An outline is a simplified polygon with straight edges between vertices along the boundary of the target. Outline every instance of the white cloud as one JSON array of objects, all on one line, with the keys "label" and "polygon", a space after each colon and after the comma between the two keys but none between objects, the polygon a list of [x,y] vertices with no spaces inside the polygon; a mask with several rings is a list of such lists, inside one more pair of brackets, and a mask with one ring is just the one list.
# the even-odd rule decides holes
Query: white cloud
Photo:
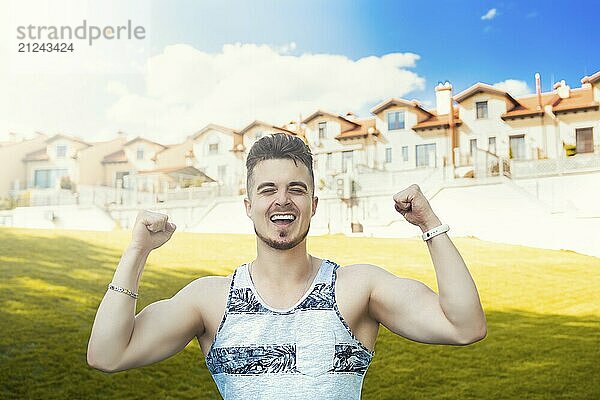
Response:
[{"label": "white cloud", "polygon": [[168,46],[159,54],[149,59],[146,66],[145,91],[135,93],[113,82],[109,89],[112,94],[122,93],[107,111],[107,118],[116,125],[136,127],[151,139],[169,143],[179,140],[211,122],[239,129],[255,119],[282,124],[298,118],[299,114],[306,116],[318,108],[341,113],[351,110],[357,110],[388,97],[400,97],[424,87],[424,79],[408,69],[415,66],[419,56],[411,53],[393,53],[379,57],[373,56],[352,60],[342,55],[316,54],[288,55],[295,47],[294,42],[278,49],[271,46],[239,43],[224,45],[220,53],[210,54],[183,44]]},{"label": "white cloud", "polygon": [[520,96],[532,93],[531,89],[530,89],[525,81],[512,79],[507,79],[507,80],[500,82],[494,84],[493,86],[510,93],[513,96]]},{"label": "white cloud", "polygon": [[[228,44],[216,53],[208,53],[183,44],[165,47],[161,53],[146,59],[142,72],[135,74],[13,74],[4,63],[0,64],[0,141],[11,131],[27,136],[37,130],[52,134],[60,132],[81,137],[85,140],[107,140],[120,129],[133,136],[141,135],[163,143],[179,142],[208,123],[217,123],[239,130],[255,118],[276,124],[284,124],[301,115],[305,117],[319,108],[339,113],[364,111],[377,102],[390,97],[402,97],[425,86],[425,80],[412,70],[420,56],[412,53],[395,53],[352,60],[342,55],[299,53],[293,41],[284,46],[247,44]],[[5,52],[0,42],[0,60]]]},{"label": "white cloud", "polygon": [[497,9],[495,8],[493,8],[489,10],[488,9],[487,13],[482,16],[481,15],[481,20],[490,20],[494,18],[497,14]]}]

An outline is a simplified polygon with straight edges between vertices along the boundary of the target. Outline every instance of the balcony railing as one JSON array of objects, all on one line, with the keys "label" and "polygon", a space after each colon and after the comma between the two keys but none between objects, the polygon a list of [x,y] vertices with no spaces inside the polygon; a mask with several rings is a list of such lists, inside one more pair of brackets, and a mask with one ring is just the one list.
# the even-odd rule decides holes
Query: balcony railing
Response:
[{"label": "balcony railing", "polygon": [[530,160],[511,160],[511,170],[513,178],[523,178],[545,176],[559,175],[564,173],[581,172],[600,171],[600,154],[588,153],[590,154],[578,154],[569,157],[558,159]]}]

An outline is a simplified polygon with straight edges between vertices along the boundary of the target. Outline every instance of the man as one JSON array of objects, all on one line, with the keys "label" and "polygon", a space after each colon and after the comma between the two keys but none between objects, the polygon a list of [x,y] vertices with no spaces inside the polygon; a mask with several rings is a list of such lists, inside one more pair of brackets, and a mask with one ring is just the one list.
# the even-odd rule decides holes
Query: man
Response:
[{"label": "man", "polygon": [[141,212],[133,228],[133,237],[118,266],[111,285],[98,309],[88,348],[88,363],[93,367],[111,373],[157,362],[178,353],[195,336],[199,341],[209,369],[224,399],[359,399],[365,372],[371,361],[379,324],[408,339],[425,343],[464,345],[480,340],[486,335],[486,322],[475,285],[461,257],[418,187],[413,185],[394,195],[395,209],[424,232],[437,276],[440,296],[425,285],[412,279],[400,278],[374,265],[358,264],[341,268],[333,261],[319,259],[307,253],[306,239],[311,219],[317,208],[310,150],[299,138],[281,133],[261,138],[251,149],[247,159],[247,197],[244,201],[247,215],[253,222],[257,240],[257,258],[239,267],[228,277],[209,276],[194,280],[171,298],[151,304],[135,316],[135,299],[139,281],[148,253],[168,241],[176,227],[162,214]]}]

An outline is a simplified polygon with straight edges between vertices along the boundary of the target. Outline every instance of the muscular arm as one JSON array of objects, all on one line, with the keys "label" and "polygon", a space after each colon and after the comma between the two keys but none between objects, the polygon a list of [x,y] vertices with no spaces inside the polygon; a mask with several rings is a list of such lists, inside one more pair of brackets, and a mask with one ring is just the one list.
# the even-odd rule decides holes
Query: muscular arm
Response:
[{"label": "muscular arm", "polygon": [[[483,339],[486,334],[486,321],[475,284],[462,258],[447,234],[441,234],[427,241],[428,248],[435,268],[439,291],[439,295],[422,283],[411,279],[399,278],[380,268],[372,266],[364,266],[371,270],[371,294],[369,304],[369,311],[371,316],[395,333],[416,341],[427,343],[465,345]],[[432,226],[439,226],[439,221],[433,221]],[[429,230],[425,226],[422,231]]]},{"label": "muscular arm", "polygon": [[[172,356],[184,348],[195,335],[204,330],[203,322],[199,311],[192,299],[201,291],[202,279],[198,279],[182,289],[172,298],[158,301],[147,306],[136,316],[134,317],[136,300],[128,295],[110,290],[106,292],[97,312],[88,346],[87,359],[89,365],[104,372],[115,372],[151,364]],[[112,281],[117,285],[137,291],[140,276],[148,254],[128,248],[123,255]]]}]

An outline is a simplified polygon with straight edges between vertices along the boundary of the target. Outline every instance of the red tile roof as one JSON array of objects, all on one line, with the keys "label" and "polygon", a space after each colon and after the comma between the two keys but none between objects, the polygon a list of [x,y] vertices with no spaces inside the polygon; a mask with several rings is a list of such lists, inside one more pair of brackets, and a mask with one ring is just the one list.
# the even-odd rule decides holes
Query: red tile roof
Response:
[{"label": "red tile roof", "polygon": [[110,163],[124,163],[128,162],[128,160],[124,151],[125,150],[119,150],[115,152],[107,155],[103,158],[102,162],[103,164]]},{"label": "red tile roof", "polygon": [[91,144],[80,139],[75,137],[70,136],[63,134],[57,134],[53,136],[46,140],[46,143],[50,143],[58,139],[62,138],[82,144],[87,146],[91,146]]},{"label": "red tile roof", "polygon": [[538,95],[526,96],[518,98],[519,105],[503,114],[501,118],[506,120],[511,119],[545,115],[544,107],[548,105],[552,106],[553,113],[563,113],[584,110],[595,110],[599,109],[599,102],[594,101],[592,88],[583,88],[571,89],[568,98],[562,99],[554,92],[541,93],[541,110],[538,106]]},{"label": "red tile roof", "polygon": [[42,149],[26,154],[25,158],[23,160],[24,162],[33,161],[48,161],[49,159],[46,148],[42,148]]},{"label": "red tile roof", "polygon": [[[449,116],[448,114],[436,115],[433,111],[429,111],[434,114],[432,117],[413,126],[413,130],[439,129],[444,128],[450,128]],[[454,118],[453,120],[456,127],[462,124],[462,121],[458,117],[458,111],[459,110],[455,109],[454,114]]]},{"label": "red tile roof", "polygon": [[406,106],[415,108],[425,114],[429,116],[434,116],[431,112],[425,109],[416,101],[410,101],[402,99],[395,98],[391,98],[387,100],[380,103],[371,109],[371,113],[378,114],[388,108],[395,106]]},{"label": "red tile roof", "polygon": [[459,103],[474,95],[478,93],[485,92],[502,96],[506,97],[510,102],[517,106],[519,105],[518,101],[511,95],[507,92],[490,85],[484,83],[478,82],[465,90],[461,92],[453,97],[455,101]]},{"label": "red tile roof", "polygon": [[242,135],[249,130],[255,126],[264,126],[268,128],[269,129],[273,129],[278,132],[287,133],[292,135],[297,136],[297,133],[287,129],[266,123],[262,121],[256,120],[255,120],[244,128],[239,132]]},{"label": "red tile roof", "polygon": [[233,134],[234,133],[239,133],[232,130],[234,129],[229,128],[216,124],[210,123],[204,127],[194,134],[193,133],[192,139],[197,139],[197,138],[208,130],[212,129],[215,130],[225,133]]},{"label": "red tile roof", "polygon": [[301,122],[306,124],[308,123],[314,119],[320,116],[328,116],[333,118],[340,119],[355,126],[359,126],[359,124],[358,124],[351,119],[325,111],[321,110],[317,110],[312,114],[308,117],[306,118]]},{"label": "red tile roof", "polygon": [[124,146],[127,146],[138,141],[142,141],[156,145],[157,145],[163,148],[163,149],[167,147],[166,146],[161,144],[139,136],[125,143]]},{"label": "red tile roof", "polygon": [[600,71],[599,71],[589,76],[585,76],[581,81],[582,84],[586,83],[590,83],[592,84],[596,82],[600,81]]},{"label": "red tile roof", "polygon": [[594,101],[592,88],[579,88],[577,89],[571,89],[569,98],[562,99],[556,95],[552,102],[553,106],[553,112],[558,113],[562,113],[572,111],[592,109],[599,109],[599,102]]},{"label": "red tile roof", "polygon": [[373,127],[371,135],[377,136],[381,133],[376,129],[376,122],[374,118],[369,118],[365,119],[357,119],[352,122],[356,125],[356,128],[342,132],[335,137],[338,140],[350,139],[355,138],[363,138],[369,136],[369,129]]}]

